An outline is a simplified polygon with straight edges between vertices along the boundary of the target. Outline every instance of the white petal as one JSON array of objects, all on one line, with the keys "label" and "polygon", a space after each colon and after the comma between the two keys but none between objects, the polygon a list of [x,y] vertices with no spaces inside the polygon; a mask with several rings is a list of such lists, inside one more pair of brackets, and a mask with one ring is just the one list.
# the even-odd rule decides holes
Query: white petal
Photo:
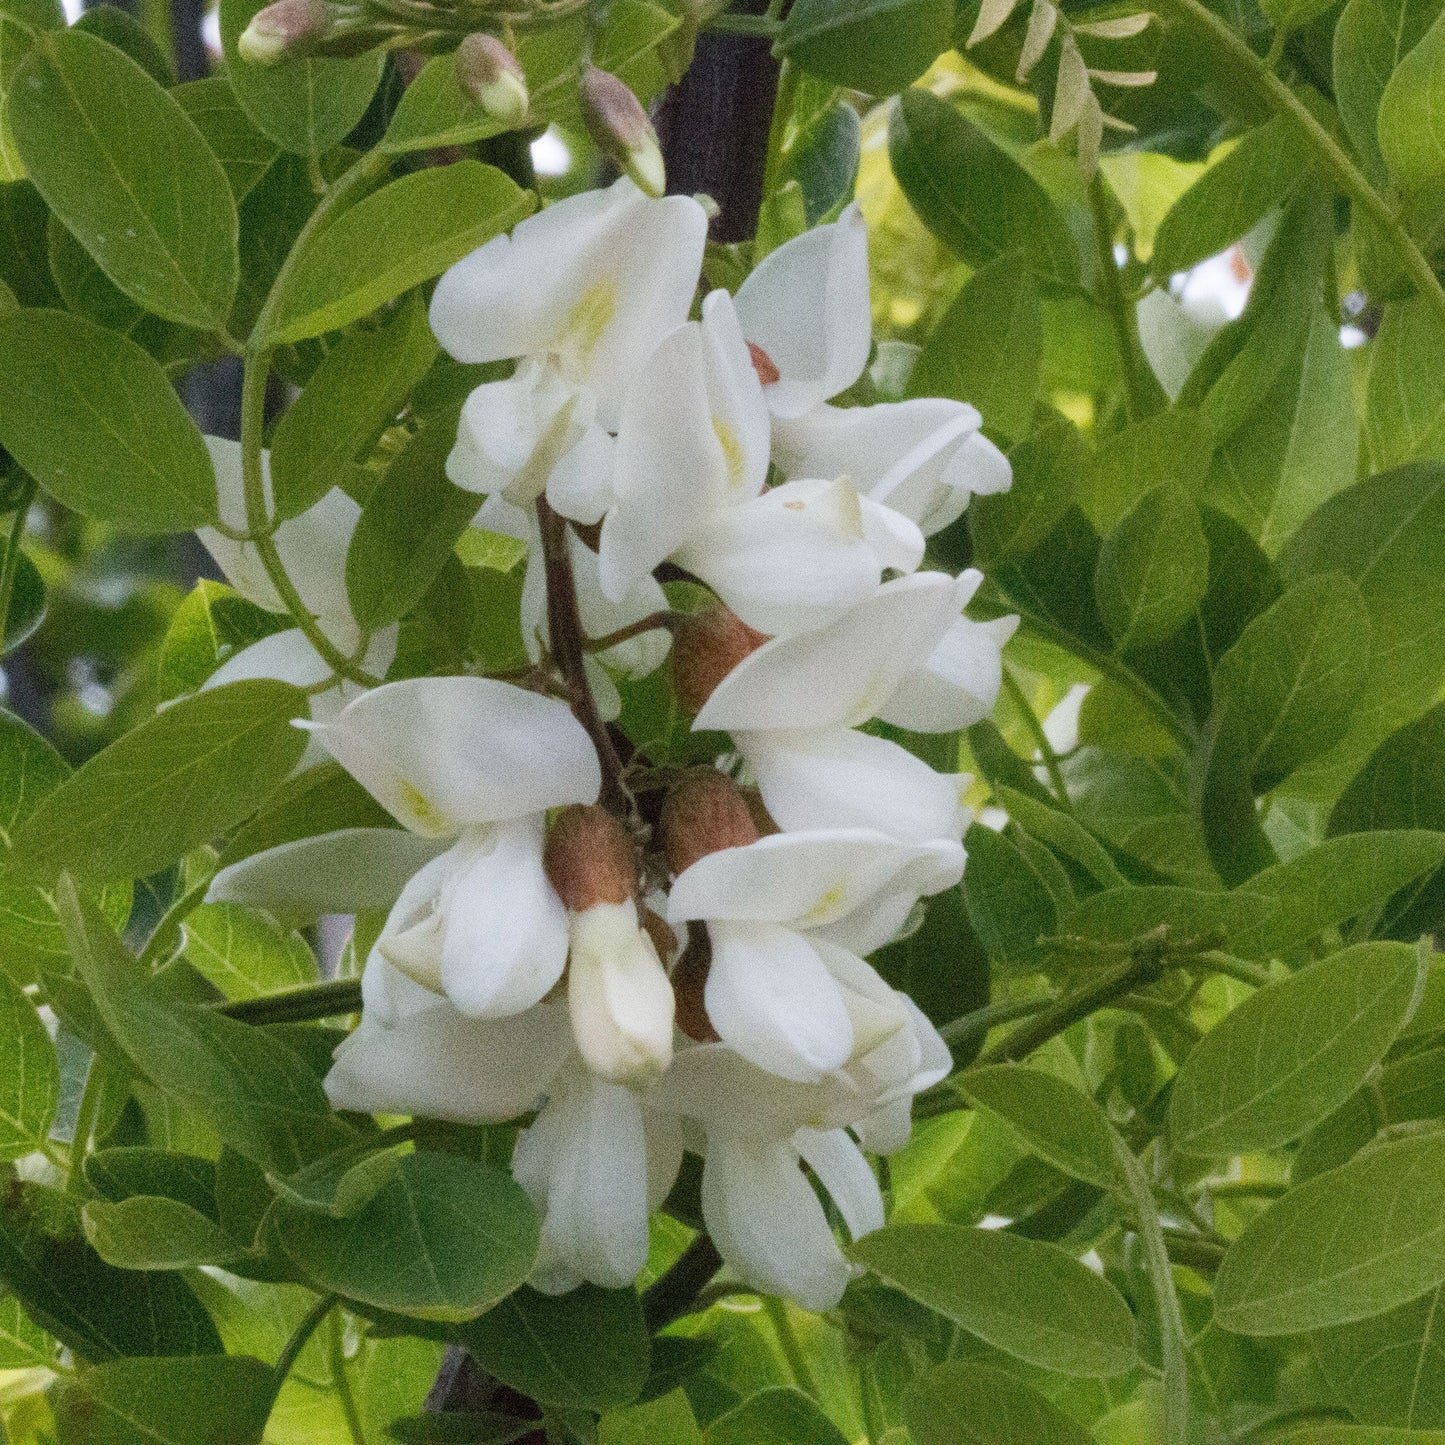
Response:
[{"label": "white petal", "polygon": [[961,801],[960,776],[940,774],[896,743],[851,730],[835,729],[818,732],[762,732],[737,734],[735,740],[750,766],[769,812],[785,832],[840,828],[876,828],[906,842],[923,842],[939,838],[961,838],[969,817]]},{"label": "white petal", "polygon": [[513,1159],[514,1175],[544,1212],[541,1255],[560,1262],[582,1278],[605,1288],[627,1288],[646,1263],[648,1242],[647,1155],[642,1115],[636,1098],[629,1090],[598,1080],[580,1068],[569,1069],[534,1125],[519,1137]]},{"label": "white petal", "polygon": [[520,1012],[539,1002],[560,979],[567,958],[568,934],[566,911],[546,878],[542,864],[543,816],[539,814],[485,830],[474,840],[465,835],[455,850],[460,856],[440,899],[443,928],[440,980],[446,995],[461,1012],[477,1018],[500,1018]]},{"label": "white petal", "polygon": [[911,1137],[912,1127],[912,1098],[897,1099],[881,1107],[853,1126],[863,1147],[877,1155],[889,1155],[905,1147]]},{"label": "white petal", "polygon": [[996,702],[1002,678],[1002,648],[1019,625],[1017,615],[979,623],[965,616],[957,618],[923,665],[905,676],[888,702],[879,710],[879,716],[893,725],[921,732],[953,732],[969,726],[990,715]]},{"label": "white petal", "polygon": [[703,301],[701,329],[705,361],[705,381],[713,428],[723,448],[727,469],[726,499],[734,503],[756,496],[766,481],[770,461],[771,427],[768,406],[731,297],[723,290],[711,292]]},{"label": "white petal", "polygon": [[351,614],[345,580],[347,552],[361,513],[359,503],[335,486],[305,512],[281,523],[272,537],[279,559],[306,607],[315,616],[329,639],[344,651],[352,651],[360,636]]},{"label": "white petal", "polygon": [[856,1144],[844,1130],[821,1131],[802,1128],[795,1137],[794,1143],[837,1207],[853,1239],[884,1226],[885,1220],[882,1196],[874,1174]]},{"label": "white petal", "polygon": [[329,751],[389,811],[412,830],[430,836],[445,836],[479,823],[507,820],[567,803],[595,801],[601,783],[596,755],[584,730],[564,703],[496,680],[471,677],[424,677],[384,685],[360,696],[318,734]]},{"label": "white petal", "polygon": [[892,695],[903,676],[928,657],[958,612],[955,580],[942,573],[923,572],[886,583],[841,618],[818,631],[774,639],[749,655],[716,688],[696,720],[695,728],[745,731],[851,726],[873,717]]},{"label": "white petal", "polygon": [[712,512],[673,554],[674,560],[706,581],[746,624],[770,635],[783,635],[822,627],[875,591],[884,564],[868,539],[857,491],[845,481],[804,480],[772,488],[750,502]]},{"label": "white petal", "polygon": [[457,853],[455,847],[428,863],[409,880],[392,908],[374,946],[373,955],[378,955],[409,980],[437,996],[444,994],[441,978],[442,949],[444,926],[438,905],[444,885],[456,868]]},{"label": "white petal", "polygon": [[324,1087],[335,1108],[374,1113],[402,1113],[464,1123],[503,1122],[532,1109],[572,1049],[565,1012],[547,1004],[503,1022],[467,1019],[440,998],[433,1007],[407,1015],[389,1026],[366,1019],[338,1048]]},{"label": "white petal", "polygon": [[849,205],[835,224],[810,229],[767,255],[742,284],[735,303],[745,337],[767,353],[781,377],[764,390],[769,406],[778,417],[795,417],[851,386],[864,370],[871,344],[866,227],[856,205]]},{"label": "white petal", "polygon": [[352,828],[289,842],[252,855],[219,871],[210,884],[206,901],[244,903],[284,917],[313,919],[327,913],[346,913],[391,908],[411,876],[446,849],[446,842],[428,839],[394,828]]},{"label": "white petal", "polygon": [[698,278],[708,222],[702,208],[689,197],[650,199],[624,178],[605,191],[591,191],[566,199],[521,222],[510,236],[498,237],[451,268],[436,286],[429,316],[438,340],[457,360],[479,362],[524,356],[555,356],[569,382],[591,386],[599,397],[599,420],[609,428],[615,424],[619,399],[659,340],[686,319]]},{"label": "white petal", "polygon": [[613,486],[615,442],[614,438],[595,424],[586,429],[578,443],[565,453],[553,468],[547,481],[546,494],[550,505],[562,516],[589,525],[600,522],[615,499]]},{"label": "white petal", "polygon": [[729,472],[723,445],[713,426],[705,372],[705,352],[700,325],[690,322],[670,334],[655,350],[637,386],[628,392],[622,411],[615,453],[614,485],[618,500],[604,521],[600,544],[601,582],[609,595],[620,599],[686,540],[690,533],[724,500]]},{"label": "white petal", "polygon": [[[268,611],[286,611],[252,544],[235,540],[212,528],[199,528],[197,535],[234,589],[248,600]],[[219,518],[232,531],[243,532],[248,530],[245,506],[240,444],[227,439],[207,435],[205,439],[216,480]],[[263,482],[269,511],[271,502],[269,455],[262,453]]]},{"label": "white petal", "polygon": [[[764,1071],[722,1043],[689,1046],[678,1051],[670,1071],[647,1096],[652,1109],[762,1141],[780,1142],[789,1139],[801,1124],[824,1126],[831,1122],[829,1105],[839,1088],[852,1091],[846,1074],[834,1073],[819,1083],[794,1082]],[[873,1107],[870,1099],[861,1112]]]},{"label": "white petal", "polygon": [[840,1301],[851,1273],[828,1225],[822,1206],[800,1170],[797,1154],[789,1144],[757,1145],[719,1131],[709,1133],[701,1186],[701,1204],[707,1228],[725,1261],[749,1284],[767,1293],[787,1295],[804,1307],[816,1311],[830,1309]]},{"label": "white petal", "polygon": [[[574,534],[571,549],[580,616],[584,632],[590,637],[605,636],[668,608],[669,604],[661,585],[650,575],[645,575],[619,600],[614,602],[605,595],[601,587],[598,556],[592,552]],[[655,628],[595,655],[600,661],[634,679],[648,675],[663,663],[671,647],[671,632],[665,628]]]},{"label": "white petal", "polygon": [[859,501],[865,539],[873,551],[882,568],[904,573],[914,572],[922,561],[925,553],[925,537],[919,525],[903,513],[866,496],[860,496]]},{"label": "white petal", "polygon": [[270,635],[240,650],[220,665],[203,684],[202,690],[250,679],[273,679],[304,688],[313,687],[333,676],[331,669],[299,628]]},{"label": "white petal", "polygon": [[962,871],[962,849],[958,843],[905,844],[877,830],[854,829],[774,834],[742,847],[719,850],[696,861],[674,881],[669,900],[669,922],[695,920],[754,920],[818,928],[843,917],[883,892],[915,887],[915,894],[949,872],[941,859],[957,854],[958,873]]},{"label": "white petal", "polygon": [[746,1059],[770,1073],[799,1082],[817,1082],[827,1071],[840,1067],[854,1051],[854,1032],[837,984],[808,940],[793,930],[766,923],[717,923],[710,925],[712,959],[704,994],[708,1017],[722,1040]]},{"label": "white petal", "polygon": [[577,1047],[591,1070],[612,1082],[646,1084],[655,1081],[672,1062],[674,997],[671,985],[649,936],[639,926],[634,904],[597,904],[572,916],[568,1000]]}]

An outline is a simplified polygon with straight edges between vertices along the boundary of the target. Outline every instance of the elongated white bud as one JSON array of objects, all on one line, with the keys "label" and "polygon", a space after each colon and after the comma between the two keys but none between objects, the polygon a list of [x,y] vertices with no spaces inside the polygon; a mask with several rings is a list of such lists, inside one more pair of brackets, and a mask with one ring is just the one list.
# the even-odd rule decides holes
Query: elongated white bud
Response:
[{"label": "elongated white bud", "polygon": [[666,190],[665,168],[657,136],[640,102],[630,88],[616,76],[588,65],[584,70],[578,86],[583,119],[595,143],[645,194],[660,198]]},{"label": "elongated white bud", "polygon": [[659,1078],[671,1064],[674,1010],[673,989],[648,933],[640,927],[634,903],[600,903],[572,916],[568,985],[568,1000],[575,1040],[582,1057],[593,1072],[614,1083],[645,1085]]},{"label": "elongated white bud", "polygon": [[237,52],[244,61],[259,65],[275,64],[288,57],[303,54],[329,33],[332,20],[324,0],[277,0],[256,13],[237,41]]},{"label": "elongated white bud", "polygon": [[464,93],[494,119],[508,126],[520,124],[528,114],[529,98],[525,75],[516,57],[500,39],[487,33],[475,33],[465,37],[458,49],[455,64],[458,81]]}]

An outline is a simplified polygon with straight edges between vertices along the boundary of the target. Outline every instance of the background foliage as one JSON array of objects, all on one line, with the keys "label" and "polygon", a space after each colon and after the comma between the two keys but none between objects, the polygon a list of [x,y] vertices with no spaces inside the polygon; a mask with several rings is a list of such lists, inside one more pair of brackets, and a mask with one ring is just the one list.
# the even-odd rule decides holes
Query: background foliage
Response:
[{"label": "background foliage", "polygon": [[[167,15],[94,8],[69,24],[51,0],[0,0],[0,473],[10,525],[0,581],[10,712],[0,715],[0,1314],[0,1414],[10,1441],[307,1442],[550,1439],[625,1442],[1417,1441],[1445,1440],[1445,1372],[1435,1319],[1445,1276],[1445,976],[1432,951],[1445,900],[1445,294],[1434,270],[1445,235],[1445,14],[1433,0],[1163,0],[1144,24],[1130,4],[803,0],[761,16],[634,0],[531,18],[519,33],[533,113],[512,135],[463,95],[448,46],[477,16],[448,10],[425,64],[375,49],[257,70],[235,56],[255,0],[223,0],[216,72],[176,84]],[[290,392],[246,397],[247,425],[267,425],[279,516],[296,515],[339,478],[364,508],[347,572],[356,617],[403,626],[395,676],[516,666],[517,552],[477,529],[440,466],[461,400],[485,373],[438,356],[419,300],[443,268],[526,213],[540,127],[572,157],[543,195],[586,186],[600,173],[576,110],[582,48],[650,101],[685,69],[700,31],[765,35],[783,59],[756,238],[709,248],[708,279],[731,286],[769,249],[858,196],[871,227],[877,353],[857,399],[940,394],[977,403],[1016,480],[933,541],[942,564],[985,568],[979,613],[1021,613],[998,715],[928,754],[978,774],[967,876],[881,964],[945,1030],[959,1071],[921,1100],[915,1139],[886,1175],[890,1225],[855,1246],[860,1272],[838,1312],[818,1318],[715,1282],[682,1290],[697,1211],[684,1186],[657,1222],[644,1290],[547,1298],[525,1289],[536,1219],[503,1171],[509,1131],[335,1117],[318,1085],[354,1000],[355,943],[323,984],[316,945],[266,913],[199,901],[216,867],[288,838],[373,819],[370,802],[333,766],[291,782],[303,698],[276,682],[194,691],[226,655],[279,623],[206,577],[182,532],[216,520],[212,475],[196,420],[233,353],[269,351]],[[485,1414],[421,1418],[446,1342],[461,1343],[498,1388]],[[652,741],[672,707],[656,678],[629,694],[622,726]]]}]

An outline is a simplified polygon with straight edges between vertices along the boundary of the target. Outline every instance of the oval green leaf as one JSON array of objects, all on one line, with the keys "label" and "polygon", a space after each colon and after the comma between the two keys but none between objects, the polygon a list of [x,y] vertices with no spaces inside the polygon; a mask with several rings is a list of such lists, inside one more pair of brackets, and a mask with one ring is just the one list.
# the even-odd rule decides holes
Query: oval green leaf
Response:
[{"label": "oval green leaf", "polygon": [[43,1146],[56,1113],[60,1091],[60,1074],[55,1048],[30,998],[5,975],[0,972],[0,1160],[14,1160]]},{"label": "oval green leaf", "polygon": [[211,331],[225,325],[239,282],[238,223],[235,201],[221,165],[184,109],[135,61],[91,34],[69,30],[46,35],[32,47],[16,76],[8,112],[16,143],[31,177],[50,206],[122,291],[148,310],[171,321]]},{"label": "oval green leaf", "polygon": [[1207,1156],[1239,1154],[1271,1149],[1294,1140],[1345,1102],[1389,1049],[1419,1000],[1429,962],[1421,950],[1402,944],[1368,943],[1349,948],[1258,992],[1226,1016],[1189,1055],[1172,1085],[1169,1113],[1170,1137],[1179,1153]]},{"label": "oval green leaf", "polygon": [[864,1236],[853,1245],[850,1253],[886,1281],[999,1349],[1042,1368],[1073,1376],[1106,1377],[1122,1374],[1138,1364],[1134,1319],[1125,1301],[1107,1281],[1057,1246],[1001,1231],[936,1224],[897,1224]]},{"label": "oval green leaf", "polygon": [[956,1359],[935,1367],[910,1384],[904,1398],[904,1416],[918,1445],[1076,1445],[1091,1445],[1092,1435],[1031,1387],[993,1367]]},{"label": "oval green leaf", "polygon": [[1167,639],[1191,617],[1204,597],[1209,578],[1209,547],[1196,503],[1180,486],[1168,485],[1153,488],[1136,503],[1104,541],[1096,567],[1095,590],[1100,612],[1120,651]]},{"label": "oval green leaf", "polygon": [[918,78],[941,52],[951,46],[954,9],[951,0],[798,0],[789,10],[775,49],[804,70],[849,88],[880,96],[895,94]]},{"label": "oval green leaf", "polygon": [[137,533],[185,531],[216,521],[216,481],[202,437],[160,365],[134,342],[81,317],[50,310],[19,310],[0,316],[0,442],[44,488],[69,508]]}]

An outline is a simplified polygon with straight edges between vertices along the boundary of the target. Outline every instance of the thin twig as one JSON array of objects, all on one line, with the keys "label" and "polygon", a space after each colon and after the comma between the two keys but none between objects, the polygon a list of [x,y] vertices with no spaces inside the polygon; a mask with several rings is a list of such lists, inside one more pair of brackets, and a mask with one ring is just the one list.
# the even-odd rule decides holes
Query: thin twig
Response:
[{"label": "thin twig", "polygon": [[362,1006],[361,984],[359,979],[341,979],[216,1006],[217,1011],[253,1025],[301,1022],[358,1012]]}]

